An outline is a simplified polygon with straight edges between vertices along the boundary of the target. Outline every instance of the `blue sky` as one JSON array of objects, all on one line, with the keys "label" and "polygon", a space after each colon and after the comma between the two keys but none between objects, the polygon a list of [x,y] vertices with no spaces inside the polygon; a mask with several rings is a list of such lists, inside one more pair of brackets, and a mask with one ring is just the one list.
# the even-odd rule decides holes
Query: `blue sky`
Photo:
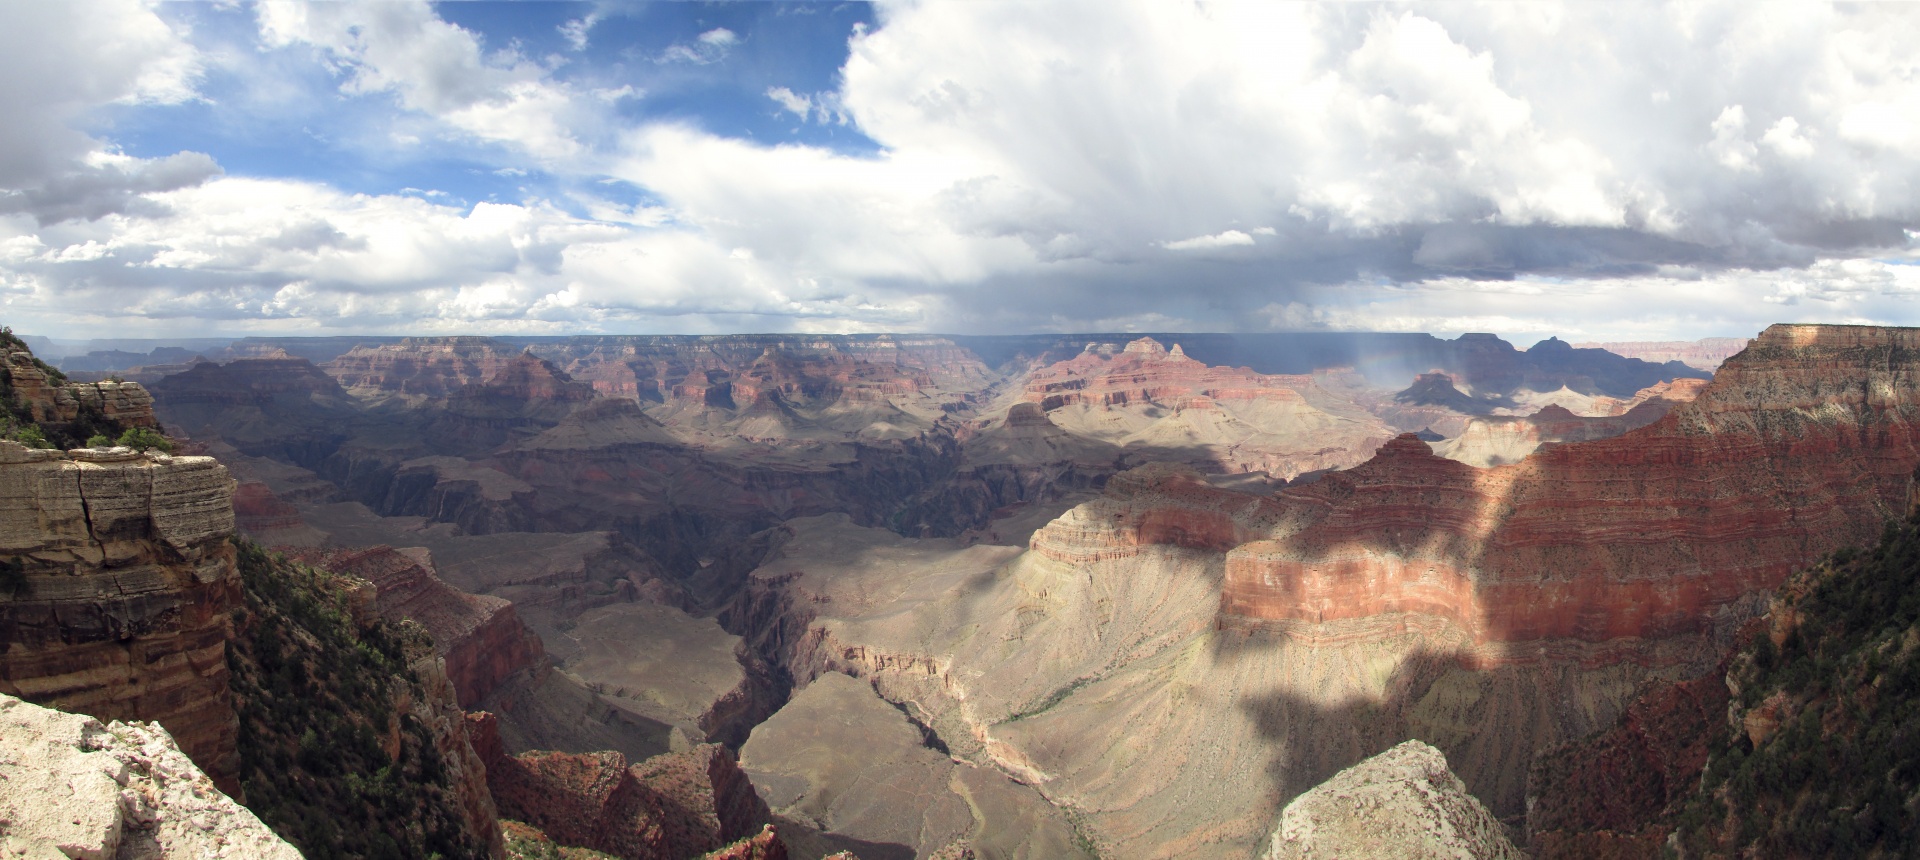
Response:
[{"label": "blue sky", "polygon": [[1920,322],[1920,66],[1920,10],[1905,4],[1706,3],[1329,4],[1102,2],[657,3],[173,2],[11,3],[0,39],[0,145],[0,323],[55,337],[292,333],[1249,330],[1490,330],[1514,337],[1627,340],[1749,334],[1774,321]]},{"label": "blue sky", "polygon": [[[797,143],[854,155],[873,153],[877,145],[848,123],[804,121],[765,94],[774,86],[805,94],[835,91],[853,29],[872,25],[873,9],[865,3],[705,3],[607,4],[563,2],[459,2],[435,6],[440,18],[472,33],[486,51],[514,50],[552,63],[551,78],[593,90],[633,89],[637,94],[619,100],[614,113],[629,122],[683,121],[714,133],[769,144]],[[88,130],[111,139],[128,155],[151,158],[186,150],[214,153],[228,173],[323,182],[348,191],[371,194],[442,192],[455,203],[559,197],[566,184],[606,177],[557,176],[518,159],[509,147],[446,135],[430,146],[396,150],[385,133],[395,122],[409,121],[389,94],[355,97],[339,94],[340,78],[303,45],[258,51],[256,18],[250,7],[178,2],[157,7],[161,17],[203,45],[246,58],[244,63],[210,67],[197,84],[199,98],[182,104],[113,106],[93,116]],[[569,27],[585,38],[579,46],[566,34]],[[643,200],[644,189],[625,189]]]}]

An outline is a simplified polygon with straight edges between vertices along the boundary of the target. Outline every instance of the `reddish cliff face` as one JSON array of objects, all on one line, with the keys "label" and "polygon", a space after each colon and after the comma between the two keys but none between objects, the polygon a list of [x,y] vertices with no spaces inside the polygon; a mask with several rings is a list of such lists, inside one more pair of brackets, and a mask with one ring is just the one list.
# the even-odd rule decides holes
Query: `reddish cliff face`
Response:
[{"label": "reddish cliff face", "polygon": [[237,725],[227,681],[228,611],[238,604],[240,592],[229,537],[234,531],[228,472],[211,458],[136,454],[126,451],[38,451],[0,440],[0,561],[18,573],[0,597],[0,691],[43,705],[108,720],[144,720],[162,723],[191,758],[228,790],[233,790]]},{"label": "reddish cliff face", "polygon": [[1356,465],[1393,434],[1385,422],[1348,398],[1323,389],[1310,376],[1258,374],[1246,368],[1213,367],[1187,357],[1177,343],[1170,351],[1151,338],[1140,338],[1118,352],[1092,344],[1078,356],[1033,370],[1019,398],[1049,413],[1052,422],[1073,435],[1135,451],[1148,459],[1184,462],[1213,473],[1265,472],[1289,480],[1305,472]]},{"label": "reddish cliff face", "polygon": [[1920,330],[1821,326],[1774,326],[1732,362],[1690,403],[1679,404],[1653,424],[1610,439],[1545,446],[1520,463],[1483,470],[1439,457],[1410,433],[1390,442],[1365,464],[1265,498],[1217,490],[1165,468],[1139,470],[1114,479],[1105,498],[1074,511],[1034,535],[1033,551],[1059,560],[1084,561],[1127,556],[1146,543],[1230,551],[1222,591],[1219,621],[1323,635],[1323,623],[1399,615],[1437,616],[1467,632],[1481,661],[1527,660],[1539,651],[1508,646],[1549,639],[1596,643],[1655,639],[1704,631],[1715,610],[1775,586],[1796,566],[1822,553],[1871,538],[1887,516],[1904,512],[1912,470],[1920,461]]},{"label": "reddish cliff face", "polygon": [[433,572],[424,550],[403,551],[384,546],[343,550],[290,549],[289,558],[368,581],[376,588],[375,612],[390,620],[410,619],[421,624],[432,636],[435,650],[446,660],[446,671],[462,708],[472,708],[516,672],[536,666],[544,660],[544,650],[539,637],[521,623],[512,604],[501,598],[463,593],[444,582]]},{"label": "reddish cliff face", "polygon": [[1027,380],[1024,398],[1048,411],[1070,405],[1120,406],[1153,403],[1178,407],[1207,408],[1222,400],[1265,400],[1304,402],[1300,391],[1314,385],[1311,376],[1265,375],[1243,368],[1212,367],[1187,357],[1177,343],[1170,350],[1148,337],[1130,342],[1117,356],[1091,347],[1078,356],[1037,370]]},{"label": "reddish cliff face", "polygon": [[[244,533],[259,539],[266,535],[303,528],[305,524],[297,508],[276,496],[265,483],[249,481],[237,484],[232,497],[236,526]],[[276,542],[271,540],[262,540],[269,545]]]},{"label": "reddish cliff face", "polygon": [[1649,639],[1699,631],[1712,610],[1777,585],[1792,568],[1821,553],[1870,538],[1886,517],[1904,510],[1911,472],[1920,459],[1920,330],[1829,326],[1773,326],[1727,366],[1699,396],[1647,427],[1611,439],[1545,447],[1519,464],[1480,470],[1434,457],[1420,441],[1404,435],[1363,466],[1285,492],[1268,540],[1241,547],[1229,557],[1221,608],[1223,622],[1286,626],[1397,612],[1432,613],[1457,621],[1482,645],[1556,639],[1598,642],[1634,637]]},{"label": "reddish cliff face", "polygon": [[580,754],[537,752],[508,756],[491,713],[469,714],[469,738],[486,768],[488,782],[502,816],[536,826],[558,844],[590,848],[630,860],[670,860],[699,855],[756,833],[768,820],[768,811],[730,752],[716,744],[701,745],[682,752],[664,754],[630,766],[624,755],[612,751]]},{"label": "reddish cliff face", "polygon": [[498,376],[522,351],[484,337],[447,337],[443,338],[407,338],[396,344],[357,347],[326,364],[325,371],[348,391],[365,399],[378,400],[396,396],[411,400],[446,397],[466,386],[484,383]]}]

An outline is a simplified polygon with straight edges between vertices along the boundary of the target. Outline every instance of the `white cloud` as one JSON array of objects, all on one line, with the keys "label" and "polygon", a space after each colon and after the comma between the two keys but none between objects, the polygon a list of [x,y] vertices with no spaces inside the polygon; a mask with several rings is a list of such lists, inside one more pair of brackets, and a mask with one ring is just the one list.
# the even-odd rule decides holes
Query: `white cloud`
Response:
[{"label": "white cloud", "polygon": [[47,222],[76,218],[94,218],[138,204],[144,194],[200,181],[218,171],[210,158],[197,152],[150,159],[127,158],[109,144],[77,129],[90,111],[107,104],[127,106],[179,103],[193,99],[202,64],[200,54],[147,4],[115,1],[88,4],[26,3],[9,5],[6,26],[0,28],[0,114],[7,118],[0,126],[0,213],[27,212]]},{"label": "white cloud", "polygon": [[739,42],[737,34],[725,28],[717,28],[700,33],[692,44],[676,43],[668,47],[659,58],[660,63],[689,63],[699,65],[710,64],[725,59],[731,48]]},{"label": "white cloud", "polygon": [[1182,240],[1165,242],[1161,245],[1169,250],[1178,251],[1204,250],[1253,245],[1255,241],[1250,234],[1237,230],[1227,230],[1217,234],[1200,236]]},{"label": "white cloud", "polygon": [[536,157],[550,161],[567,159],[583,152],[573,126],[593,116],[577,108],[578,93],[551,78],[546,67],[510,49],[484,56],[479,36],[439,18],[423,0],[365,3],[305,3],[271,0],[255,7],[262,41],[269,47],[311,46],[346,77],[341,91],[359,95],[393,93],[404,107],[426,113],[482,140],[511,144]]},{"label": "white cloud", "polygon": [[[126,284],[167,298],[132,306],[239,321],[308,312],[341,324],[402,326],[412,313],[445,325],[602,327],[644,318],[676,331],[717,327],[1018,329],[1099,326],[1583,327],[1607,334],[1757,325],[1780,313],[1919,322],[1907,267],[1874,262],[1906,250],[1920,216],[1920,87],[1910,61],[1920,19],[1904,6],[1711,3],[1373,6],[1126,1],[1039,5],[883,3],[873,29],[855,29],[837,90],[764,89],[777,109],[809,122],[846,123],[876,145],[869,153],[755,143],[679,122],[625,119],[640,93],[581,72],[586,55],[567,60],[578,86],[556,77],[557,63],[490,49],[421,2],[259,6],[261,41],[327,64],[349,97],[392,101],[408,119],[394,134],[471,136],[533,156],[544,176],[575,190],[610,176],[638,190],[642,205],[562,190],[582,219],[545,204],[460,210],[408,195],[352,196],[318,186],[215,178],[212,160],[84,160],[109,148],[70,129],[85,105],[191,97],[193,54],[160,37],[146,62],[112,65],[78,40],[15,34],[17,47],[56,42],[83,58],[62,68],[92,83],[55,98],[0,85],[0,98],[53,156],[28,185],[4,178],[21,161],[0,158],[0,188],[43,193],[41,204],[0,204],[0,294],[17,303],[100,282],[105,266],[184,279]],[[668,48],[659,63],[715,64],[742,40],[719,27]],[[54,194],[56,173],[78,188],[90,170],[119,195]],[[0,155],[34,155],[15,128],[0,128]],[[584,49],[594,21],[587,15],[560,31]],[[56,261],[92,241],[104,254]],[[495,165],[504,176],[531,166],[522,158]]]},{"label": "white cloud", "polygon": [[765,93],[768,98],[776,102],[785,110],[795,114],[803,120],[809,116],[813,108],[812,102],[809,97],[797,94],[787,87],[769,87]]},{"label": "white cloud", "polygon": [[585,50],[588,45],[590,32],[600,20],[598,14],[590,14],[577,19],[571,19],[560,25],[557,29],[566,40],[573,51],[577,52]]}]

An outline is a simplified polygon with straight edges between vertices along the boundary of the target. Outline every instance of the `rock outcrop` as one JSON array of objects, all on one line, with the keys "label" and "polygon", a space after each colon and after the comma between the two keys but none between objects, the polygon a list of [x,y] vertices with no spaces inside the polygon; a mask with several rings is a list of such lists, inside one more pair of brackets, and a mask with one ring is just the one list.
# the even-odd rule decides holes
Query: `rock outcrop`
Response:
[{"label": "rock outcrop", "polygon": [[119,427],[156,427],[152,397],[139,383],[106,381],[96,382],[68,382],[55,380],[39,367],[29,352],[15,351],[5,355],[5,370],[15,399],[29,411],[32,421],[44,425],[70,425],[91,417]]},{"label": "rock outcrop", "polygon": [[301,854],[225,794],[177,747],[169,733],[159,724],[115,721],[104,725],[93,718],[40,707],[0,694],[0,852],[9,857],[90,860],[146,860],[222,858],[233,860],[299,860]]},{"label": "rock outcrop", "polygon": [[1773,326],[1697,396],[1647,427],[1601,441],[1545,447],[1518,464],[1480,471],[1436,457],[1418,440],[1402,436],[1364,466],[1280,494],[1284,507],[1268,530],[1272,540],[1241,546],[1229,560],[1222,605],[1223,623],[1309,624],[1395,612],[1439,612],[1470,631],[1477,642],[1649,640],[1704,631],[1714,610],[1772,589],[1794,568],[1822,552],[1869,539],[1889,515],[1904,512],[1911,471],[1920,461],[1920,330],[1835,326]]},{"label": "rock outcrop", "polygon": [[0,559],[20,572],[9,593],[0,596],[0,691],[51,707],[110,720],[143,720],[164,724],[188,754],[226,788],[233,787],[236,723],[227,686],[228,613],[240,600],[229,539],[234,529],[228,472],[212,458],[140,454],[128,449],[41,451],[0,440]]},{"label": "rock outcrop", "polygon": [[1246,368],[1213,367],[1187,357],[1177,343],[1171,350],[1149,338],[1140,338],[1116,353],[1092,346],[1074,358],[1037,369],[1028,377],[1021,400],[1038,404],[1052,422],[1078,435],[1145,452],[1153,458],[1188,462],[1211,471],[1263,471],[1287,479],[1312,470],[1349,467],[1362,461],[1393,433],[1379,418],[1319,388],[1312,377],[1257,374]]},{"label": "rock outcrop", "polygon": [[1509,840],[1502,825],[1460,782],[1437,749],[1418,741],[1408,741],[1349,768],[1290,802],[1285,808],[1266,855],[1267,860],[1305,860],[1309,858],[1353,858],[1357,860],[1523,860],[1524,856]]},{"label": "rock outcrop", "polygon": [[433,569],[430,555],[424,549],[398,550],[385,546],[354,549],[292,549],[288,558],[370,582],[376,590],[373,609],[379,616],[397,623],[406,619],[420,624],[432,637],[435,651],[445,660],[445,669],[462,708],[471,708],[489,695],[508,677],[544,662],[545,656],[540,638],[519,621],[514,605],[501,598],[464,593],[441,580]]},{"label": "rock outcrop", "polygon": [[535,826],[560,845],[590,848],[628,860],[677,860],[717,849],[757,832],[767,821],[767,809],[729,751],[718,745],[701,745],[685,751],[659,755],[634,765],[618,752],[583,753],[533,752],[510,756],[500,740],[492,714],[478,713],[467,716],[475,748],[486,765],[488,783],[503,816]]}]

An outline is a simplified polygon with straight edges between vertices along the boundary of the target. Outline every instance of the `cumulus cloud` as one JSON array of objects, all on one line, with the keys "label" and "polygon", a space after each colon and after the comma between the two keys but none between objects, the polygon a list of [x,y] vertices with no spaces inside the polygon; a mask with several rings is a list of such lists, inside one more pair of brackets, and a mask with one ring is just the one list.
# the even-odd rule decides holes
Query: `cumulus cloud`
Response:
[{"label": "cumulus cloud", "polygon": [[[1913,233],[1920,225],[1920,87],[1909,60],[1920,17],[1902,6],[1711,3],[1435,5],[1177,4],[1135,1],[1047,5],[882,3],[877,26],[854,30],[837,90],[764,89],[772,109],[808,122],[845,122],[877,145],[870,153],[751,142],[681,119],[631,119],[608,94],[559,79],[557,62],[494,48],[417,2],[259,6],[262,44],[310,50],[352,99],[391,99],[399,110],[526,157],[489,166],[504,177],[531,168],[590,187],[607,178],[639,190],[646,203],[613,203],[579,191],[572,216],[545,202],[457,210],[415,195],[353,196],[322,187],[217,176],[211,159],[102,160],[100,143],[70,130],[77,111],[25,113],[70,138],[32,183],[0,181],[0,301],[30,303],[117,272],[165,273],[174,280],[113,281],[163,298],[133,306],[240,321],[309,315],[341,325],[401,326],[414,315],[443,326],[604,327],[646,322],[673,331],[730,327],[1024,330],[1146,325],[1167,328],[1315,327],[1473,329],[1615,337],[1751,330],[1774,316],[1914,322]],[[190,98],[192,58],[160,38],[153,59],[61,104]],[[653,58],[697,67],[725,59],[742,37],[715,27]],[[592,15],[562,25],[572,48],[585,49]],[[298,223],[273,216],[274,205],[299,207]],[[233,202],[241,189],[269,203]]]},{"label": "cumulus cloud", "polygon": [[172,104],[192,99],[201,68],[199,54],[148,6],[135,2],[108,2],[95,5],[20,4],[10,7],[8,25],[0,30],[0,82],[0,111],[8,120],[0,125],[0,213],[26,213],[44,224],[74,218],[95,218],[136,205],[147,193],[174,189],[204,180],[219,170],[208,156],[196,152],[146,160],[121,156],[110,144],[74,128],[88,112],[102,105]]},{"label": "cumulus cloud", "polygon": [[274,0],[256,6],[261,40],[269,47],[309,46],[344,77],[341,91],[352,94],[392,93],[405,108],[426,113],[481,140],[510,144],[542,160],[562,160],[582,152],[573,125],[586,122],[594,115],[580,107],[580,93],[550,77],[549,68],[509,47],[488,55],[476,34],[441,19],[425,2],[311,3]]}]

